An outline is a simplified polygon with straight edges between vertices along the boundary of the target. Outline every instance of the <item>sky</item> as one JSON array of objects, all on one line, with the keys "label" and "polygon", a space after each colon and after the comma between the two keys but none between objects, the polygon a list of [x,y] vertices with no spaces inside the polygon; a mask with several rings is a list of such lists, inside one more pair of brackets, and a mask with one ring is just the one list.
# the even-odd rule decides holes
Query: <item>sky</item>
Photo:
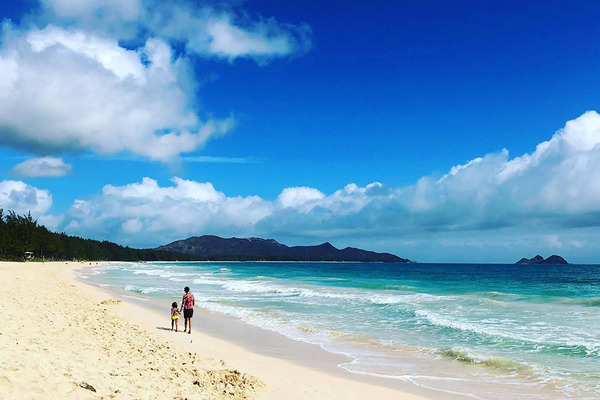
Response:
[{"label": "sky", "polygon": [[54,231],[137,247],[153,247],[195,235],[273,238],[288,245],[310,245],[328,241],[340,248],[351,246],[392,253],[421,262],[514,262],[523,257],[558,254],[575,263],[600,263],[600,92],[600,5],[594,2],[432,1],[361,2],[321,1],[237,1],[223,2],[139,0],[84,1],[80,0],[4,0],[0,6],[0,208],[30,214]]}]

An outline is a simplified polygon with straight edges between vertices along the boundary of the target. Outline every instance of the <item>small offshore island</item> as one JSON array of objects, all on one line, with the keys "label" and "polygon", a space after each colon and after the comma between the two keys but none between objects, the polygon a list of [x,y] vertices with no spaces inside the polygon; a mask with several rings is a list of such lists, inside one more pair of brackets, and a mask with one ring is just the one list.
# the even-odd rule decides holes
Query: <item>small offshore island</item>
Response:
[{"label": "small offshore island", "polygon": [[537,255],[530,259],[524,258],[520,259],[516,264],[535,264],[556,265],[562,265],[569,264],[564,258],[558,255],[552,255],[545,259],[541,255]]}]

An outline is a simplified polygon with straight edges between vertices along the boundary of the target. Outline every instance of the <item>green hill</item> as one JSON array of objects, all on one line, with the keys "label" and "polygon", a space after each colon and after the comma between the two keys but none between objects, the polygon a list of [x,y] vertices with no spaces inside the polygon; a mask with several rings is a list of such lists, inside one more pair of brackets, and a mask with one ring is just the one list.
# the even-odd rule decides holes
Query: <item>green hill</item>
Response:
[{"label": "green hill", "polygon": [[35,259],[45,257],[46,260],[74,260],[137,261],[169,261],[180,260],[184,261],[194,259],[189,255],[154,249],[136,249],[125,247],[109,241],[100,241],[52,232],[32,218],[30,213],[23,217],[10,210],[7,215],[0,208],[0,259],[7,260],[22,260],[26,252],[32,252]]}]

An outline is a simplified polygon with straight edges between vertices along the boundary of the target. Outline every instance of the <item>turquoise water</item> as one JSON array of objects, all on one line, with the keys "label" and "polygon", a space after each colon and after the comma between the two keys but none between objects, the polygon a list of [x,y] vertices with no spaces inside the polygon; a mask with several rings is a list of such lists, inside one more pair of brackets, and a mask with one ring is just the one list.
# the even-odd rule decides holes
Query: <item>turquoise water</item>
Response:
[{"label": "turquoise water", "polygon": [[86,280],[139,297],[150,297],[168,302],[180,300],[183,286],[190,286],[196,297],[198,307],[235,316],[250,324],[279,332],[293,339],[318,344],[327,350],[348,355],[352,361],[339,366],[351,372],[409,381],[417,385],[482,399],[541,398],[599,399],[600,389],[600,266],[592,265],[543,266],[523,265],[506,265],[314,263],[148,263],[112,264],[82,271]]}]

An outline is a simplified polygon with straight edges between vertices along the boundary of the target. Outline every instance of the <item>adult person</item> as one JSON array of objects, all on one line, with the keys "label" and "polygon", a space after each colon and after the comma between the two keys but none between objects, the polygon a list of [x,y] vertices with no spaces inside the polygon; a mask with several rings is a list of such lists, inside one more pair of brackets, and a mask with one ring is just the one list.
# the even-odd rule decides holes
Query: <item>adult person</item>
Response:
[{"label": "adult person", "polygon": [[[186,286],[184,289],[185,294],[184,294],[182,299],[180,313],[183,309],[184,323],[184,334],[186,331],[191,335],[192,326],[193,308],[195,304],[195,300],[194,296],[190,291],[189,287]],[[189,324],[189,331],[188,328],[188,322]]]}]

